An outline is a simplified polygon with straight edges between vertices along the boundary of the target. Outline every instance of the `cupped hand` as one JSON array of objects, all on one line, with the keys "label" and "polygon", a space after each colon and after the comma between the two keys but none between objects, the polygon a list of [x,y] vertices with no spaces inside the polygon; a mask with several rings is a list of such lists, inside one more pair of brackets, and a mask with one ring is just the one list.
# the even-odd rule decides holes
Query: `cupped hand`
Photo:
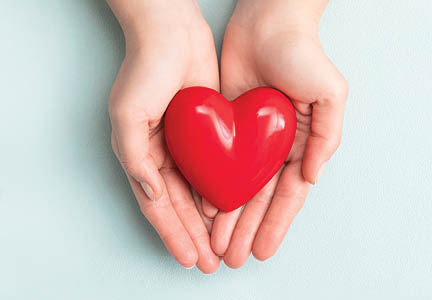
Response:
[{"label": "cupped hand", "polygon": [[265,10],[247,11],[252,5],[247,6],[239,4],[226,30],[222,53],[221,72],[221,91],[225,97],[232,100],[247,90],[260,86],[269,86],[280,90],[288,96],[295,107],[298,121],[294,144],[284,166],[260,192],[242,208],[229,213],[219,212],[207,202],[203,203],[204,213],[210,217],[215,217],[211,237],[212,249],[219,255],[223,255],[225,264],[236,269],[245,263],[251,252],[258,260],[264,260],[272,256],[277,250],[294,218],[303,205],[311,184],[316,183],[325,165],[340,144],[345,103],[348,92],[348,84],[324,53],[318,37],[318,21],[310,16],[310,23],[306,22],[308,16],[297,22],[285,15],[285,21],[277,20],[277,13],[272,13],[268,3]]},{"label": "cupped hand", "polygon": [[[124,30],[126,41],[126,55],[112,89],[110,97],[109,111],[112,124],[112,144],[114,151],[126,173],[142,212],[159,234],[167,249],[181,265],[188,268],[195,265],[205,273],[210,273],[217,270],[220,260],[211,249],[208,230],[209,220],[202,216],[200,198],[194,196],[189,185],[180,174],[168,152],[164,141],[163,115],[171,99],[180,89],[190,86],[204,86],[219,90],[219,80],[217,60],[211,32],[201,15],[197,6],[193,4],[187,7],[193,1],[159,1],[154,8],[149,3],[157,3],[150,1],[144,1],[144,7],[128,11],[120,0],[110,3]],[[130,15],[139,11],[136,22]]]}]

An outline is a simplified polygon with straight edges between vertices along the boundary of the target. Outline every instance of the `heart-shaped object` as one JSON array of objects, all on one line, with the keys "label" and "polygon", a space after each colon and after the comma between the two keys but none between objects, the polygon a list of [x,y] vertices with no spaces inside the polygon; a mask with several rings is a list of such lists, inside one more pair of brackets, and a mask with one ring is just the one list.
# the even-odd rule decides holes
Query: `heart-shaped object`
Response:
[{"label": "heart-shaped object", "polygon": [[253,89],[243,94],[232,102],[227,101],[223,96],[214,90],[203,87],[191,87],[179,91],[172,100],[166,112],[165,119],[165,136],[168,148],[177,166],[186,179],[196,190],[201,195],[220,210],[228,212],[240,207],[253,197],[278,171],[287,157],[292,146],[296,130],[296,114],[292,104],[286,96],[275,89],[262,87]]}]

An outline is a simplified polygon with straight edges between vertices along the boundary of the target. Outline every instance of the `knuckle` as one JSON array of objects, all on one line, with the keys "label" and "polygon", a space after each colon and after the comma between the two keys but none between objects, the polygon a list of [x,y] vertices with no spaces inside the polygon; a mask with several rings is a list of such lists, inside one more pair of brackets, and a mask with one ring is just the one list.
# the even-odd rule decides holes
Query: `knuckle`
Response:
[{"label": "knuckle", "polygon": [[108,105],[108,110],[111,120],[115,122],[148,122],[150,117],[148,115],[141,105],[137,104],[137,103],[126,98],[121,99],[117,98],[111,98]]},{"label": "knuckle", "polygon": [[338,80],[338,81],[334,83],[331,89],[331,96],[337,101],[345,101],[348,95],[349,91],[349,86],[346,80],[342,77]]},{"label": "knuckle", "polygon": [[120,103],[116,101],[110,101],[109,106],[109,112],[110,118],[114,121],[119,122],[125,120],[126,120],[131,117],[131,112],[127,105]]},{"label": "knuckle", "polygon": [[164,211],[171,208],[171,204],[169,202],[165,201],[151,201],[145,200],[147,201],[139,201],[140,208],[141,212],[146,218],[150,220],[155,218],[153,214],[151,213],[157,210],[160,211]]},{"label": "knuckle", "polygon": [[329,84],[326,95],[325,96],[325,102],[337,104],[345,102],[348,96],[349,90],[349,86],[345,78],[341,77],[340,79],[334,81],[333,83]]}]

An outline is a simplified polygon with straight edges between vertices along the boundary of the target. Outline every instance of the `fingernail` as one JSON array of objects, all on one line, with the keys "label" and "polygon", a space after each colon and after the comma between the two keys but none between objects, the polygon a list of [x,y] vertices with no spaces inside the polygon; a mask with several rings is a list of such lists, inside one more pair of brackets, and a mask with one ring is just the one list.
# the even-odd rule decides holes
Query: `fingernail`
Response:
[{"label": "fingernail", "polygon": [[154,194],[150,186],[145,182],[140,182],[141,185],[145,193],[149,199],[153,201],[155,200],[154,198]]},{"label": "fingernail", "polygon": [[317,173],[317,174],[316,178],[315,183],[316,184],[320,178],[323,172],[324,168],[324,164],[325,166],[324,162],[319,169]]},{"label": "fingernail", "polygon": [[190,267],[184,267],[184,268],[189,270],[190,269],[194,268],[196,266],[194,265]]}]

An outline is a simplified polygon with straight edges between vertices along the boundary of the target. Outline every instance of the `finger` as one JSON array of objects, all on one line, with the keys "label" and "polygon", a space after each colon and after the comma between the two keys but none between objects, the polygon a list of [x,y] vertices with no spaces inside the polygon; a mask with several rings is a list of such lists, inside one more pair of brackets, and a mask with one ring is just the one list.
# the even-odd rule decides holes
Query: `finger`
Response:
[{"label": "finger", "polygon": [[202,207],[202,197],[198,194],[194,188],[191,188],[192,196],[195,202],[195,204],[200,215],[209,234],[211,233],[213,223],[213,219],[207,217],[204,213]]},{"label": "finger", "polygon": [[344,83],[339,83],[337,87],[333,88],[334,92],[329,93],[330,96],[316,101],[312,106],[312,117],[311,132],[308,138],[305,150],[302,169],[304,177],[310,183],[315,184],[322,172],[325,162],[328,161],[339,146],[342,134],[342,129],[345,105],[348,89],[347,85]]},{"label": "finger", "polygon": [[241,207],[233,211],[227,212],[219,211],[216,216],[214,220],[213,225],[211,236],[211,245],[214,252],[219,256],[223,256],[229,244],[233,231],[238,219],[242,209]]},{"label": "finger", "polygon": [[141,210],[144,215],[153,226],[160,236],[167,249],[176,260],[183,266],[187,268],[193,267],[198,262],[198,253],[189,234],[178,217],[171,203],[167,192],[165,191],[159,199],[158,201],[151,201],[145,194],[139,184],[129,174],[128,176],[129,182],[138,200]]},{"label": "finger", "polygon": [[188,185],[176,169],[170,168],[164,168],[160,170],[165,181],[172,204],[177,214],[190,236],[198,253],[197,267],[204,273],[213,273],[218,269],[220,260],[214,253],[211,248],[210,241],[210,237],[204,224],[197,210]]},{"label": "finger", "polygon": [[213,219],[216,215],[218,211],[219,210],[204,198],[202,198],[202,209],[205,215],[209,218]]},{"label": "finger", "polygon": [[252,246],[252,252],[255,257],[260,260],[264,260],[274,255],[281,243],[286,233],[294,218],[300,210],[303,205],[304,201],[309,190],[310,185],[303,177],[301,171],[301,161],[296,161],[288,164],[282,172],[269,208],[259,228]]},{"label": "finger", "polygon": [[224,261],[226,265],[232,268],[239,268],[245,263],[250,255],[252,249],[252,245],[256,234],[269,206],[280,175],[279,171],[266,185],[263,189],[252,198],[245,206],[235,228],[228,248],[224,256]]}]

